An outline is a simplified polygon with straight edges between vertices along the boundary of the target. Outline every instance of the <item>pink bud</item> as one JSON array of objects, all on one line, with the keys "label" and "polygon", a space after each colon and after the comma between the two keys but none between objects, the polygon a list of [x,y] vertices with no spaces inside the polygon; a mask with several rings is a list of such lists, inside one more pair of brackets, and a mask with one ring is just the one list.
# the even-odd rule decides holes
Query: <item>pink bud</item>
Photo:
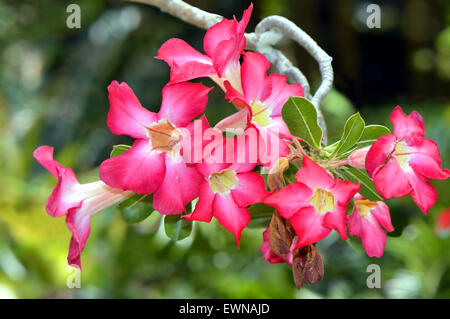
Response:
[{"label": "pink bud", "polygon": [[362,148],[355,151],[349,156],[348,160],[348,164],[358,169],[365,169],[365,162],[367,154],[371,146],[367,146],[367,147]]}]

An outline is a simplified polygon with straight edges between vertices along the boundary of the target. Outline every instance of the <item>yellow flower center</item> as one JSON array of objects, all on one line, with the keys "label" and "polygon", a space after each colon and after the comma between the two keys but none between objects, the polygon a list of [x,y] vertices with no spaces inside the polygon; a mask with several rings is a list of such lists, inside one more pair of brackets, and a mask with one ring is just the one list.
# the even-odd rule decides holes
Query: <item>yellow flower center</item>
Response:
[{"label": "yellow flower center", "polygon": [[162,152],[170,152],[175,151],[175,147],[181,140],[182,136],[180,132],[172,125],[166,120],[163,120],[147,128],[147,134],[150,140],[153,151],[154,150]]},{"label": "yellow flower center", "polygon": [[227,193],[237,185],[238,181],[237,177],[235,172],[231,170],[223,170],[222,172],[210,174],[209,181],[211,189],[214,193],[226,194]]},{"label": "yellow flower center", "polygon": [[270,110],[269,110],[263,105],[258,102],[253,102],[251,105],[252,115],[253,115],[252,119],[254,122],[260,126],[266,126],[270,124],[271,117],[270,116]]},{"label": "yellow flower center", "polygon": [[363,200],[356,200],[355,202],[355,206],[358,212],[361,217],[367,217],[369,214],[371,209],[372,209],[377,206],[377,203],[374,201],[372,201],[365,199]]},{"label": "yellow flower center", "polygon": [[396,144],[394,154],[395,152],[395,157],[397,160],[400,166],[404,169],[408,167],[409,167],[409,157],[408,153],[410,152],[409,149],[409,147],[402,141],[401,141]]},{"label": "yellow flower center", "polygon": [[334,211],[335,207],[334,198],[333,194],[329,192],[319,188],[317,188],[314,193],[310,201],[311,205],[315,208],[318,213],[321,214],[332,211]]}]

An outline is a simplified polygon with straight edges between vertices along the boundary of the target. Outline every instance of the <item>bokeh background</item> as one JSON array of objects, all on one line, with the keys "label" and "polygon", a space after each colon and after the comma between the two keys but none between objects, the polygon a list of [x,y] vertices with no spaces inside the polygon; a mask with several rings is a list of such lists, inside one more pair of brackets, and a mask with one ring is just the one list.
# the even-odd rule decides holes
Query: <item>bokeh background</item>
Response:
[{"label": "bokeh background", "polygon": [[[231,235],[217,224],[195,223],[194,235],[174,245],[166,238],[157,213],[137,225],[127,225],[116,208],[111,208],[92,218],[92,232],[82,257],[83,269],[80,289],[67,289],[65,280],[72,273],[65,263],[70,235],[62,218],[51,218],[45,213],[44,205],[55,183],[54,178],[33,160],[32,152],[40,144],[54,145],[57,160],[74,169],[82,182],[98,179],[98,165],[108,156],[114,144],[132,142],[126,137],[116,136],[109,132],[106,123],[108,104],[106,87],[112,80],[127,81],[145,107],[157,112],[161,99],[160,91],[169,78],[169,69],[165,63],[154,58],[160,45],[170,37],[180,37],[201,51],[204,32],[146,5],[104,0],[40,0],[32,1],[0,0],[0,297],[9,298],[311,298],[450,298],[450,238],[436,235],[435,222],[440,212],[450,206],[450,186],[448,181],[432,181],[438,190],[438,202],[425,217],[408,197],[389,201],[395,231],[388,237],[386,251],[381,259],[367,257],[358,241],[343,242],[333,233],[318,245],[325,262],[325,277],[322,282],[296,291],[289,265],[265,263],[259,249],[262,239],[262,229],[244,230],[239,250]],[[368,124],[384,124],[390,127],[389,114],[398,103],[407,111],[417,110],[424,116],[428,138],[434,139],[440,147],[444,166],[449,167],[450,83],[450,2],[446,0],[398,0],[382,1],[338,0],[255,0],[254,14],[246,31],[252,31],[259,20],[266,16],[276,14],[289,18],[311,35],[334,59],[335,87],[323,104],[331,139],[339,137],[345,118],[359,110]],[[299,47],[286,40],[282,45],[283,50],[308,76],[314,87],[321,83],[316,63]],[[195,1],[187,1],[201,8],[231,18],[234,13],[240,18],[249,1]],[[217,88],[212,92],[206,115],[213,124],[235,109],[223,99],[223,93]],[[380,4],[382,11],[382,29],[368,29],[366,8],[369,3]],[[81,6],[81,29],[66,28],[66,6],[75,2]],[[382,289],[368,289],[366,267],[373,263],[381,265]]]}]

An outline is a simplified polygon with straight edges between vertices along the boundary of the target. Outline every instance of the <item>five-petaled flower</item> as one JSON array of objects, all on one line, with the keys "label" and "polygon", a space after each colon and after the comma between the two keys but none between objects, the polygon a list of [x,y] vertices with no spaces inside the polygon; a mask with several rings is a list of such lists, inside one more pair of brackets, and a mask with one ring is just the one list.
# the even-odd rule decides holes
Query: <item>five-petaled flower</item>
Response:
[{"label": "five-petaled flower", "polygon": [[81,270],[81,263],[80,256],[84,248],[90,232],[90,218],[102,210],[121,201],[130,196],[132,192],[110,187],[101,181],[84,184],[79,183],[72,169],[64,167],[53,159],[53,148],[49,146],[40,146],[34,151],[33,155],[37,161],[49,171],[58,181],[46,204],[46,210],[49,215],[53,217],[57,217],[66,216],[66,224],[72,233],[72,237],[70,243],[68,258],[69,265],[77,265]]},{"label": "five-petaled flower", "polygon": [[395,229],[392,225],[388,206],[383,201],[372,201],[368,200],[358,193],[355,197],[355,203],[353,213],[347,217],[347,224],[350,235],[355,235],[361,238],[363,246],[369,257],[376,257],[380,258],[383,255],[387,236],[385,231],[380,227],[383,226],[389,233]]},{"label": "five-petaled flower", "polygon": [[415,110],[407,116],[399,105],[391,112],[391,121],[393,125],[393,134],[384,135],[374,142],[366,156],[366,168],[373,181],[378,192],[386,199],[405,196],[409,194],[425,215],[436,201],[436,191],[427,179],[448,179],[450,171],[441,167],[441,158],[439,150],[434,140],[424,138],[425,134],[424,124],[421,116]]},{"label": "five-petaled flower", "polygon": [[347,235],[345,223],[346,213],[346,209],[349,202],[359,190],[361,185],[333,178],[331,174],[323,168],[311,160],[308,156],[304,156],[303,161],[303,165],[298,171],[295,176],[297,181],[285,187],[276,193],[269,196],[264,200],[264,203],[275,207],[281,216],[289,220],[299,239],[296,248],[299,248],[309,244],[315,243],[326,237],[333,229],[339,233],[342,239],[347,239]]},{"label": "five-petaled flower", "polygon": [[198,190],[202,177],[195,167],[184,162],[182,153],[183,137],[187,137],[188,127],[193,125],[191,121],[204,112],[207,103],[209,88],[197,83],[186,82],[165,86],[162,91],[162,104],[159,113],[154,113],[142,107],[130,87],[125,83],[119,84],[116,80],[109,85],[110,110],[108,114],[107,123],[111,131],[116,134],[125,134],[136,139],[131,149],[119,156],[113,157],[103,162],[100,167],[100,178],[111,187],[125,189],[141,194],[153,194],[153,208],[163,214],[177,214],[185,211],[185,206],[198,196]]}]

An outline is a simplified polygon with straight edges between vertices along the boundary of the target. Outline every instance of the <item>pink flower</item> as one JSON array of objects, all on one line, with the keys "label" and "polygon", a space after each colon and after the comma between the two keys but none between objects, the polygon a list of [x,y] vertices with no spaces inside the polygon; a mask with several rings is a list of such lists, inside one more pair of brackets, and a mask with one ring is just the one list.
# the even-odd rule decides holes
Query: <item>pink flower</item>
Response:
[{"label": "pink flower", "polygon": [[373,180],[377,190],[384,198],[401,197],[409,194],[425,215],[436,201],[436,191],[427,179],[445,179],[449,177],[450,171],[441,167],[441,159],[439,149],[433,140],[424,138],[425,133],[424,124],[421,116],[415,111],[408,115],[403,112],[400,106],[396,106],[391,115],[391,121],[393,125],[393,133],[380,137],[372,146],[367,155],[366,162],[366,169]]},{"label": "pink flower", "polygon": [[285,262],[289,264],[290,265],[292,265],[293,259],[293,255],[296,248],[297,244],[298,237],[294,237],[294,238],[290,247],[289,255],[285,256],[279,256],[271,249],[269,241],[269,226],[263,233],[263,242],[260,248],[260,252],[264,254],[264,259],[266,262],[268,261],[273,264],[274,263],[280,263]]},{"label": "pink flower", "polygon": [[[242,230],[247,226],[250,220],[250,215],[247,206],[263,201],[269,193],[265,190],[265,183],[263,177],[255,172],[251,172],[254,168],[256,164],[249,164],[227,163],[224,161],[211,163],[206,159],[203,163],[197,164],[197,168],[203,176],[203,180],[200,185],[199,199],[195,207],[195,210],[190,214],[183,216],[186,220],[192,221],[194,220],[206,222],[210,222],[213,216],[229,231],[235,236],[236,241],[239,245]],[[219,147],[227,148],[236,146],[228,144]],[[226,150],[223,154],[223,159],[227,156]],[[233,156],[237,156],[239,152],[235,152]],[[226,143],[224,138],[223,142]]]},{"label": "pink flower", "polygon": [[238,90],[241,86],[240,81],[240,56],[245,47],[246,41],[244,32],[250,18],[253,7],[252,3],[249,8],[245,10],[241,21],[225,19],[209,28],[204,38],[203,45],[206,55],[199,52],[182,40],[174,38],[167,41],[159,49],[157,58],[165,61],[171,68],[171,82],[181,82],[201,77],[209,77],[224,89],[223,80],[226,79],[232,83]]},{"label": "pink flower", "polygon": [[324,238],[334,229],[339,233],[342,239],[347,239],[345,222],[347,205],[360,188],[360,184],[355,184],[348,181],[343,182],[338,179],[334,179],[332,175],[309,158],[309,157],[304,156],[303,161],[303,165],[296,174],[297,181],[285,187],[276,193],[268,197],[263,203],[275,207],[281,216],[289,220],[295,231],[299,239],[296,248],[317,242]]},{"label": "pink flower", "polygon": [[392,225],[388,207],[383,201],[369,201],[359,194],[355,195],[355,205],[353,213],[347,217],[347,223],[350,235],[355,235],[361,238],[363,246],[369,257],[376,257],[380,258],[383,254],[386,242],[386,232],[380,227],[383,226],[389,233],[395,229]]},{"label": "pink flower", "polygon": [[[244,59],[241,70],[241,75],[243,94],[238,91],[227,81],[225,81],[226,91],[226,98],[236,105],[240,111],[225,119],[216,125],[216,128],[222,129],[229,127],[240,127],[245,129],[249,126],[253,127],[257,130],[262,141],[262,147],[265,148],[266,152],[270,149],[271,137],[279,140],[279,146],[277,159],[289,153],[288,142],[284,140],[292,138],[288,128],[281,116],[281,109],[289,97],[294,96],[304,96],[304,89],[298,84],[288,84],[286,76],[276,74],[266,75],[271,63],[261,54],[253,52],[245,52]],[[259,161],[264,164],[265,161]]]},{"label": "pink flower", "polygon": [[209,88],[197,83],[182,83],[164,86],[162,93],[163,97],[160,113],[153,113],[142,107],[137,98],[127,84],[114,81],[108,86],[110,105],[107,121],[108,126],[112,132],[119,135],[123,134],[128,135],[136,139],[131,149],[119,156],[113,157],[103,162],[100,167],[100,178],[111,187],[125,189],[141,194],[153,194],[153,208],[163,214],[175,214],[185,211],[185,206],[198,196],[198,190],[202,177],[195,167],[186,164],[182,157],[182,147],[184,138],[188,139],[186,133],[192,125],[191,121],[203,112],[207,103]]},{"label": "pink flower", "polygon": [[90,218],[102,210],[121,201],[130,196],[132,192],[119,189],[115,189],[108,186],[101,181],[85,184],[80,184],[71,168],[64,167],[53,159],[53,148],[49,146],[40,146],[34,151],[33,155],[37,161],[49,171],[58,181],[46,204],[46,210],[49,215],[53,217],[57,217],[66,216],[66,223],[68,227],[73,234],[70,243],[68,258],[69,265],[77,265],[81,270],[81,264],[80,255],[84,248],[90,232]]},{"label": "pink flower", "polygon": [[365,147],[357,150],[352,153],[348,158],[348,165],[349,165],[358,169],[365,169],[365,163],[368,151],[370,150],[371,146],[367,146]]}]

